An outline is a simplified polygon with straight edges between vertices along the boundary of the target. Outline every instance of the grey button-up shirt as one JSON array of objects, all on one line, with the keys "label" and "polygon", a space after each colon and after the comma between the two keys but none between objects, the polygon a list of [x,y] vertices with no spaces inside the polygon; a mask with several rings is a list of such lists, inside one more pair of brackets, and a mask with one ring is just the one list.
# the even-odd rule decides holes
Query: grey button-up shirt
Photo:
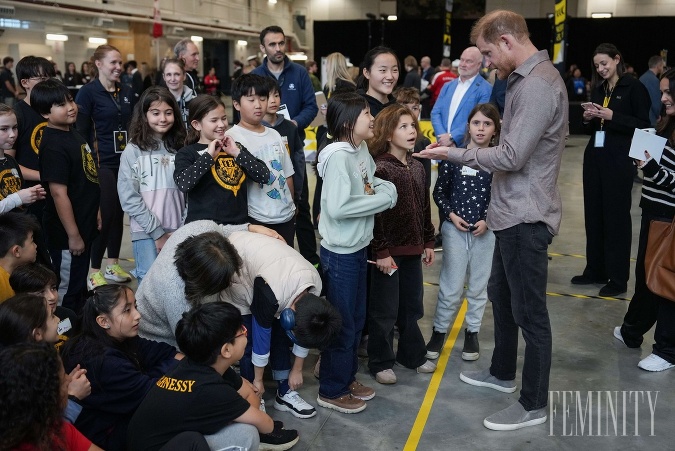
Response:
[{"label": "grey button-up shirt", "polygon": [[526,60],[509,76],[502,127],[499,146],[480,149],[450,149],[448,161],[493,173],[491,200],[487,214],[487,224],[490,229],[498,231],[523,223],[544,222],[551,234],[558,234],[562,212],[562,206],[557,181],[568,128],[568,100],[566,88],[559,73],[551,63],[547,51],[539,51]]}]

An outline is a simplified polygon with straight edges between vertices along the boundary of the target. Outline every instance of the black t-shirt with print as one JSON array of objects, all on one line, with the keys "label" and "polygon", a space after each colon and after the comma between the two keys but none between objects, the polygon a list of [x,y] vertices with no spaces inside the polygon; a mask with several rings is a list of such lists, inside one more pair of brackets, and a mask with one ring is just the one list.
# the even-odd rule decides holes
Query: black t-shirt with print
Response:
[{"label": "black t-shirt with print", "polygon": [[48,127],[44,131],[40,148],[39,167],[43,184],[47,192],[43,221],[47,244],[50,249],[68,249],[68,237],[58,215],[49,185],[50,182],[66,185],[80,236],[88,246],[98,234],[97,225],[97,217],[100,199],[100,192],[97,169],[93,153],[84,138],[76,130],[64,131]]},{"label": "black t-shirt with print", "polygon": [[222,224],[244,224],[248,219],[247,186],[245,182],[248,177],[257,182],[267,183],[269,179],[269,170],[264,162],[252,156],[249,151],[242,147],[236,159],[221,151],[215,161],[207,151],[207,144],[196,143],[183,148],[176,154],[174,180],[181,191],[187,193],[187,212],[186,223],[206,219]]},{"label": "black t-shirt with print", "polygon": [[212,367],[195,363],[185,357],[176,368],[158,380],[148,393],[132,417],[128,429],[128,449],[141,450],[157,450],[177,434],[186,431],[192,431],[207,435],[216,433],[246,412],[250,406],[249,402],[242,398],[237,391],[242,385],[241,377],[230,367],[222,377]]},{"label": "black t-shirt with print", "polygon": [[[24,101],[20,101],[15,104],[14,109],[16,113],[18,124],[18,137],[15,146],[17,163],[25,167],[34,170],[39,170],[39,150],[44,131],[47,126],[47,121],[29,105]],[[25,187],[33,186],[41,182],[29,180],[24,183]]]},{"label": "black t-shirt with print", "polygon": [[8,196],[21,190],[23,181],[22,175],[16,160],[9,155],[5,154],[0,160],[0,201],[8,197]]}]

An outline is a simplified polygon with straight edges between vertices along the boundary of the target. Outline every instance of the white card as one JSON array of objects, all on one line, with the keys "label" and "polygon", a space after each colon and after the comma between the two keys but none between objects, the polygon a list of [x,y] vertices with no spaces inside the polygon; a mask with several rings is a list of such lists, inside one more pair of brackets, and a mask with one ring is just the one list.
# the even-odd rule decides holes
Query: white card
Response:
[{"label": "white card", "polygon": [[290,121],[291,119],[289,112],[287,108],[286,104],[281,104],[283,105],[280,105],[278,110],[277,112],[278,114],[282,114],[284,117],[286,119]]},{"label": "white card", "polygon": [[595,136],[595,140],[594,145],[596,148],[600,148],[604,147],[605,133],[603,130],[599,130],[601,131],[596,131]]},{"label": "white card", "polygon": [[629,157],[639,160],[645,161],[646,159],[644,152],[648,151],[650,155],[656,162],[660,163],[661,158],[667,139],[663,137],[658,136],[647,131],[635,128],[633,137],[629,153]]},{"label": "white card", "polygon": [[467,166],[462,166],[461,171],[461,175],[471,176],[475,176],[478,174],[478,170],[473,169]]},{"label": "white card", "polygon": [[57,334],[61,335],[70,330],[71,330],[72,326],[71,322],[69,318],[66,318],[58,323],[57,330]]}]

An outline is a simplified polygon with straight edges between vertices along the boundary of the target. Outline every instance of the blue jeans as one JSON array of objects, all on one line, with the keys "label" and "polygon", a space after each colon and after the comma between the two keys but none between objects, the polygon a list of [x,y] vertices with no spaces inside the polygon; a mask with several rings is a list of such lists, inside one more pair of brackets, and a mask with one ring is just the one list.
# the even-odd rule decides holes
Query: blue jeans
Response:
[{"label": "blue jeans", "polygon": [[552,345],[551,329],[546,303],[546,291],[548,263],[547,249],[553,237],[543,222],[531,224],[523,223],[504,230],[494,232],[496,239],[490,279],[488,285],[488,296],[493,305],[495,329],[495,344],[490,371],[493,376],[503,380],[515,380],[518,348],[518,333],[520,328],[526,344],[522,380],[522,387],[519,401],[527,411],[544,408],[547,404]]},{"label": "blue jeans", "polygon": [[133,253],[135,261],[136,267],[132,274],[137,278],[139,285],[152,264],[157,258],[157,252],[154,239],[148,238],[146,239],[137,240],[132,242]]},{"label": "blue jeans", "polygon": [[[290,356],[291,352],[289,348],[292,344],[281,326],[279,319],[274,319],[272,326],[271,339],[270,358],[269,362],[272,370],[273,379],[277,381],[287,380],[290,372],[291,366]],[[240,375],[252,383],[254,379],[254,366],[252,362],[252,357],[253,337],[249,335],[244,354],[240,360]],[[252,321],[254,316],[250,315],[242,315],[242,320],[244,325],[248,331],[253,331]]]},{"label": "blue jeans", "polygon": [[338,336],[321,354],[319,395],[325,398],[334,399],[350,393],[349,387],[355,379],[355,375],[358,368],[358,358],[357,353],[366,314],[367,268],[367,247],[350,254],[340,254],[329,251],[322,246],[320,250],[321,264],[325,274],[326,292],[326,299],[340,312],[342,319],[342,327]]}]

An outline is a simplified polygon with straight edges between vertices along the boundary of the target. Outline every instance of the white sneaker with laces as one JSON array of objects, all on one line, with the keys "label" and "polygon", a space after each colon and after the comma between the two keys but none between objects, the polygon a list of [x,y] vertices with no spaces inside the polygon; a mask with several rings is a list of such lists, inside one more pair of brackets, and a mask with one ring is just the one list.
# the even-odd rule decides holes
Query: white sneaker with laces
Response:
[{"label": "white sneaker with laces", "polygon": [[656,355],[652,353],[638,363],[638,367],[647,371],[656,372],[667,370],[675,367],[675,365]]},{"label": "white sneaker with laces", "polygon": [[281,396],[277,392],[274,403],[274,409],[281,411],[286,411],[299,418],[303,419],[313,417],[316,413],[316,409],[308,403],[295,391],[289,390],[285,395]]}]

